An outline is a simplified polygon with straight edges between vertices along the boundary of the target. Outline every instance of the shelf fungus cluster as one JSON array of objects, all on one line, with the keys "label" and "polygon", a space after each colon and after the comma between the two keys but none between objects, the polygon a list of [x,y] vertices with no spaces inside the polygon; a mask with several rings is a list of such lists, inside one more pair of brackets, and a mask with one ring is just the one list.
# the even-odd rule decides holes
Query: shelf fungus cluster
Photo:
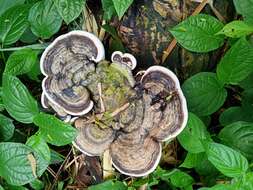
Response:
[{"label": "shelf fungus cluster", "polygon": [[76,139],[73,143],[80,151],[89,156],[100,156],[107,150],[109,150],[114,167],[122,173],[131,176],[144,176],[154,171],[160,160],[162,148],[160,143],[174,138],[182,131],[186,124],[188,115],[185,97],[182,93],[178,79],[170,70],[160,66],[153,66],[137,77],[133,76],[132,71],[136,65],[136,60],[132,55],[116,52],[111,56],[112,62],[104,61],[104,47],[98,38],[92,34],[82,31],[74,31],[57,38],[44,52],[41,59],[41,70],[45,77],[42,84],[43,92],[41,100],[43,107],[54,110],[60,117],[69,121],[74,118],[74,125],[78,130],[78,134]]}]

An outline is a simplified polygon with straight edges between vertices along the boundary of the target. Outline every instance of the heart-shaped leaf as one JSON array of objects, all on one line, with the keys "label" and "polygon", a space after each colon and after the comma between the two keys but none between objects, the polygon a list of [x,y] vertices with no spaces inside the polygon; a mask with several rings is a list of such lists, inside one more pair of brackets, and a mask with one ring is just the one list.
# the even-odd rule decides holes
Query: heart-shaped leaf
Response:
[{"label": "heart-shaped leaf", "polygon": [[195,52],[208,52],[216,49],[220,47],[224,42],[224,37],[220,35],[214,35],[217,33],[223,28],[223,24],[215,18],[211,16],[203,14],[200,14],[195,16],[191,16],[187,19],[180,23],[172,29],[170,31],[172,34],[176,39],[180,45],[189,50]]}]

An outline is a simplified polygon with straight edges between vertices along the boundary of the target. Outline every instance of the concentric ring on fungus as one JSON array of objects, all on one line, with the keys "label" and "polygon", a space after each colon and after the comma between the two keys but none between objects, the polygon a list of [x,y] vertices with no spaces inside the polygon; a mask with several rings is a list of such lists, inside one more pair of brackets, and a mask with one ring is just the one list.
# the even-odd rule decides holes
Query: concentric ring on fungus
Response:
[{"label": "concentric ring on fungus", "polygon": [[[139,177],[147,175],[154,171],[160,160],[162,152],[162,142],[170,140],[174,138],[183,130],[186,125],[188,117],[187,105],[178,80],[175,74],[168,69],[160,66],[152,66],[140,77],[135,81],[131,70],[136,64],[136,60],[132,55],[115,52],[112,57],[113,64],[104,60],[104,49],[102,44],[97,37],[89,33],[79,31],[77,32],[71,32],[56,39],[44,52],[41,59],[41,67],[42,73],[46,76],[42,83],[43,91],[41,102],[45,108],[51,107],[61,116],[69,115],[78,116],[74,124],[78,131],[77,139],[72,143],[82,152],[90,156],[101,156],[105,150],[109,150],[114,167],[122,173],[127,175]],[[94,75],[94,80],[89,78],[90,75]],[[90,110],[92,113],[87,114]]]}]

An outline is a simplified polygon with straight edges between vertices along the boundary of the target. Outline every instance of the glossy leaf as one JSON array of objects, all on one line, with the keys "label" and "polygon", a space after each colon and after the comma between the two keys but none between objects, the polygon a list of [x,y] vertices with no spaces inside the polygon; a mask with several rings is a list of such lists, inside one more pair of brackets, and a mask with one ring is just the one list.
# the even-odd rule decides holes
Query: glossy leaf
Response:
[{"label": "glossy leaf", "polygon": [[217,76],[220,81],[226,84],[237,84],[248,76],[253,70],[253,48],[245,38],[241,38],[241,39],[237,41],[225,55],[221,60],[217,68]]},{"label": "glossy leaf", "polygon": [[192,153],[188,152],[184,161],[180,166],[181,167],[188,168],[188,169],[196,167],[201,161],[203,157],[203,154],[205,153]]},{"label": "glossy leaf", "polygon": [[41,176],[44,171],[45,171],[47,167],[47,163],[45,163],[43,158],[29,147],[23,144],[19,143],[11,143],[7,142],[9,143],[0,143],[0,176],[2,176],[9,184],[16,185],[23,185],[28,183],[32,181],[36,178],[33,173],[31,164],[28,158],[29,155],[32,155],[36,160],[36,174],[37,176]]},{"label": "glossy leaf", "polygon": [[208,52],[216,49],[223,45],[224,41],[224,37],[219,35],[214,35],[218,32],[223,28],[223,24],[215,18],[211,16],[203,14],[200,14],[195,16],[191,16],[187,19],[180,23],[172,29],[170,31],[172,34],[176,39],[180,45],[189,50],[195,52]]},{"label": "glossy leaf", "polygon": [[175,170],[175,172],[174,172],[169,176],[170,182],[171,182],[173,186],[181,188],[183,188],[193,184],[194,180],[190,175],[186,173],[179,170]]},{"label": "glossy leaf", "polygon": [[62,121],[56,118],[55,116],[43,113],[38,113],[34,118],[34,123],[40,128],[39,131],[40,135],[42,135],[45,140],[49,143],[57,146],[61,146],[66,145],[70,143],[75,139],[76,135],[76,129],[69,124],[65,123]]},{"label": "glossy leaf", "polygon": [[221,31],[216,34],[223,34],[229,37],[234,38],[239,38],[243,36],[249,35],[249,34],[253,33],[253,26],[251,26],[247,24],[243,21],[233,21],[225,25]]},{"label": "glossy leaf", "polygon": [[37,103],[33,97],[31,95],[28,90],[25,86],[17,77],[5,74],[3,76],[3,101],[6,109],[10,115],[18,121],[24,123],[32,123],[34,116],[39,112],[38,108]]},{"label": "glossy leaf", "polygon": [[62,23],[62,19],[60,15],[57,10],[57,9],[52,0],[45,0],[43,1],[38,2],[30,9],[29,16],[29,20],[31,25],[31,29],[32,31],[35,35],[44,39],[48,39],[49,38],[54,34],[58,32],[60,28]]},{"label": "glossy leaf", "polygon": [[38,135],[37,136],[36,134],[28,138],[27,143],[26,141],[26,145],[30,147],[39,154],[49,163],[50,161],[50,156],[51,158],[50,154],[51,156],[50,150],[47,144],[43,138],[42,136]]},{"label": "glossy leaf", "polygon": [[66,0],[53,0],[58,11],[61,16],[66,23],[68,24],[74,20],[81,14],[82,10],[85,5],[85,0],[70,0],[72,1]]},{"label": "glossy leaf", "polygon": [[201,140],[208,139],[209,137],[209,135],[204,124],[197,116],[192,113],[189,113],[187,125],[185,129],[180,133],[177,138],[182,146],[189,152],[191,153],[195,153],[204,152],[204,148],[202,145]]},{"label": "glossy leaf", "polygon": [[241,153],[234,150],[233,149],[221,144],[215,143],[211,142],[213,143],[208,143],[205,148],[207,153],[208,159],[218,170],[226,176],[231,177],[238,177],[244,174],[245,174],[248,169],[248,162],[247,160]]},{"label": "glossy leaf", "polygon": [[12,44],[19,40],[22,35],[28,26],[28,22],[27,19],[28,15],[29,7],[28,5],[18,5],[9,9],[3,14],[0,17],[0,43],[7,45]]},{"label": "glossy leaf", "polygon": [[0,0],[0,6],[1,4],[0,9],[0,16],[6,11],[10,8],[14,6],[23,4],[25,1],[26,0],[11,0],[13,1],[7,0]]},{"label": "glossy leaf", "polygon": [[35,190],[40,190],[45,189],[43,181],[38,180],[38,179],[35,180],[30,183],[30,186]]},{"label": "glossy leaf", "polygon": [[31,70],[35,63],[37,58],[37,53],[31,49],[21,49],[23,50],[16,51],[10,55],[6,64],[5,70],[4,72],[11,75],[19,75],[27,73]]},{"label": "glossy leaf", "polygon": [[121,19],[124,14],[133,2],[133,0],[112,0],[114,6],[117,14],[120,19]]},{"label": "glossy leaf", "polygon": [[253,172],[248,172],[247,174],[238,179],[235,179],[235,182],[233,184],[234,189],[232,190],[252,190],[253,188]]},{"label": "glossy leaf", "polygon": [[223,104],[227,96],[227,92],[219,82],[216,77],[215,73],[202,72],[197,74],[185,81],[182,87],[185,97],[186,97],[189,110],[190,111],[200,116],[206,116],[211,114],[217,111]]},{"label": "glossy leaf", "polygon": [[223,143],[229,146],[242,152],[245,156],[251,160],[253,159],[253,123],[239,121],[231,124],[225,127],[220,131],[219,136],[219,137]]}]

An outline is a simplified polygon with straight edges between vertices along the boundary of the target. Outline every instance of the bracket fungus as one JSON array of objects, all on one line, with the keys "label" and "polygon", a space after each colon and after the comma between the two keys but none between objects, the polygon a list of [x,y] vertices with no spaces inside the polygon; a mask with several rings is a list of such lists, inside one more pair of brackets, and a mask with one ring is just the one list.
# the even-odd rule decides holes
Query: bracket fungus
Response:
[{"label": "bracket fungus", "polygon": [[112,64],[104,59],[104,47],[97,37],[89,33],[81,31],[74,31],[59,37],[46,49],[41,58],[41,69],[45,77],[42,84],[43,92],[41,98],[42,106],[46,108],[52,108],[60,117],[72,117],[76,119],[74,124],[78,131],[77,139],[72,143],[82,152],[90,156],[100,156],[107,150],[109,150],[114,167],[122,173],[131,176],[144,176],[152,172],[158,166],[162,152],[162,142],[173,139],[183,130],[186,125],[188,117],[187,105],[178,80],[174,73],[166,68],[159,66],[153,66],[146,70],[141,77],[134,77],[132,71],[136,66],[136,59],[130,54],[124,54],[117,51],[111,56]]}]

